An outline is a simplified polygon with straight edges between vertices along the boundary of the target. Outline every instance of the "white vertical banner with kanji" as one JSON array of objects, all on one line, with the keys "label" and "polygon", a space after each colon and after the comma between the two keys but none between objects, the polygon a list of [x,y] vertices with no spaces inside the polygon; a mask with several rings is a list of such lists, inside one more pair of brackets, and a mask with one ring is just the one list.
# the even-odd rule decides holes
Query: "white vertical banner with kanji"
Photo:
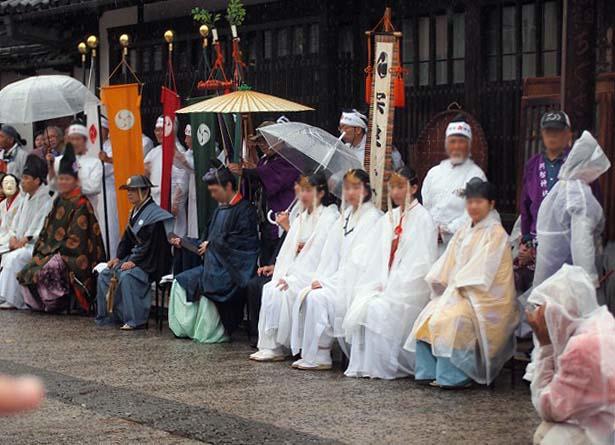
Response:
[{"label": "white vertical banner with kanji", "polygon": [[373,202],[378,208],[382,207],[383,198],[385,197],[384,185],[385,170],[387,166],[387,154],[390,150],[392,138],[392,125],[390,125],[390,110],[392,98],[392,78],[391,69],[393,65],[394,45],[393,41],[380,41],[376,38],[375,53],[374,86],[372,96],[370,122],[369,149],[369,172],[373,195]]},{"label": "white vertical banner with kanji", "polygon": [[86,125],[88,133],[87,142],[87,156],[97,157],[101,147],[100,143],[99,112],[99,105],[94,102],[89,102],[85,104],[84,111],[86,115]]}]

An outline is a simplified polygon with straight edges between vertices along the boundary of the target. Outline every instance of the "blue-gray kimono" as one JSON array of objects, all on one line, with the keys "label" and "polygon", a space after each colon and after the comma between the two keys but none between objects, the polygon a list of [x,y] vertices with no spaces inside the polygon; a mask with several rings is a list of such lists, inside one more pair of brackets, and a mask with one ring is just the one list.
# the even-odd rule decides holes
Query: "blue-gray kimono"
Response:
[{"label": "blue-gray kimono", "polygon": [[231,334],[241,321],[243,314],[243,294],[241,290],[254,275],[259,251],[256,209],[245,200],[241,199],[236,205],[221,205],[213,213],[208,229],[207,237],[208,245],[202,264],[176,276],[176,281],[186,292],[188,302],[197,302],[202,295],[215,303],[227,334]]},{"label": "blue-gray kimono", "polygon": [[[113,321],[118,321],[134,327],[142,326],[148,321],[151,304],[151,293],[150,284],[171,272],[171,251],[167,236],[173,225],[174,216],[159,207],[150,196],[141,207],[132,211],[130,217],[129,222],[117,249],[117,256],[121,261],[112,269],[107,269],[100,273],[98,278],[97,297],[97,314],[96,321],[100,324],[110,321],[107,312],[106,297],[112,275],[118,280],[113,307]],[[121,271],[121,265],[129,261],[136,265],[132,269]]]}]

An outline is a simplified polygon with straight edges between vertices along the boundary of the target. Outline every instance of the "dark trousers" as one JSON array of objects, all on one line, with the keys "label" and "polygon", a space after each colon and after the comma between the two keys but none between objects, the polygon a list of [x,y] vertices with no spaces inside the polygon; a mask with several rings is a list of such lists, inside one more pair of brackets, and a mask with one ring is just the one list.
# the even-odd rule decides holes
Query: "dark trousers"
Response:
[{"label": "dark trousers", "polygon": [[248,283],[245,289],[245,294],[248,305],[250,325],[250,336],[258,337],[258,322],[261,305],[262,291],[265,284],[271,280],[271,277],[255,276]]}]

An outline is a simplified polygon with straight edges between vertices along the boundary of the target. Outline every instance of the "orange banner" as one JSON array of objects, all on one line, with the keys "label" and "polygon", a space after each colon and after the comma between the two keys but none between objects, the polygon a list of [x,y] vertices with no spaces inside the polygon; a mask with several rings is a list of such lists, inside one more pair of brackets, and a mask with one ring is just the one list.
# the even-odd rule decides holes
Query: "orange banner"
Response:
[{"label": "orange banner", "polygon": [[141,102],[140,85],[136,83],[106,86],[101,88],[101,99],[106,108],[109,124],[109,136],[111,141],[118,214],[121,234],[128,223],[129,213],[131,206],[128,201],[126,192],[118,189],[121,185],[126,184],[128,178],[133,175],[143,175],[144,171],[140,106]]}]

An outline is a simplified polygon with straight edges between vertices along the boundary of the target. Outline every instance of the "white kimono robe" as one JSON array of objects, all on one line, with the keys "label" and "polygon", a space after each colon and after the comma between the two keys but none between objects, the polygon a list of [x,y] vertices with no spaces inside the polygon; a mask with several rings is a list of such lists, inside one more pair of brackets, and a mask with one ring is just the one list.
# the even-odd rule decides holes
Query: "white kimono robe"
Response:
[{"label": "white kimono robe", "polygon": [[8,250],[8,244],[9,240],[13,234],[14,221],[17,214],[18,214],[21,203],[25,196],[24,192],[18,192],[18,193],[11,205],[10,208],[7,208],[8,202],[7,198],[0,203],[0,254]]},{"label": "white kimono robe", "polygon": [[[335,205],[326,207],[321,206],[309,215],[305,210],[292,223],[275,263],[274,273],[271,281],[264,286],[262,294],[262,301],[259,319],[259,338],[258,345],[259,349],[275,349],[282,346],[290,348],[292,309],[295,301],[300,291],[310,284],[319,262],[321,253],[330,230],[339,218],[339,213]],[[281,278],[288,284],[288,289],[282,290],[277,286]],[[304,245],[298,254],[297,250],[299,245]]]},{"label": "white kimono robe", "polygon": [[365,377],[391,379],[407,376],[414,372],[414,354],[402,348],[410,333],[414,322],[429,300],[430,290],[424,279],[437,257],[437,229],[428,211],[415,200],[403,217],[400,239],[390,269],[389,264],[395,228],[400,224],[400,209],[396,208],[382,217],[366,241],[372,253],[368,258],[368,266],[353,291],[354,296],[343,323],[346,339],[351,345],[350,362],[345,374],[352,377]]},{"label": "white kimono robe", "polygon": [[25,195],[21,201],[11,228],[11,234],[17,238],[31,237],[30,241],[24,247],[2,254],[0,278],[0,300],[8,303],[17,308],[25,308],[21,288],[17,280],[17,275],[31,259],[34,246],[43,227],[47,216],[52,207],[53,201],[49,194],[49,187],[42,184],[33,196]]},{"label": "white kimono robe", "polygon": [[196,181],[194,161],[194,153],[192,149],[188,149],[183,153],[178,150],[175,155],[175,162],[178,162],[181,166],[184,172],[185,179],[187,182],[187,203],[186,207],[187,213],[187,236],[193,238],[198,238],[200,235],[198,228],[197,199],[196,194]]},{"label": "white kimono robe", "polygon": [[303,360],[312,363],[318,363],[318,349],[330,349],[335,337],[343,337],[342,323],[352,298],[351,290],[367,264],[366,260],[370,254],[370,247],[363,242],[383,214],[369,202],[363,204],[355,213],[351,207],[344,211],[343,219],[334,224],[325,243],[317,270],[313,278],[321,284],[322,288],[313,290],[308,286],[301,292],[293,307],[293,316],[291,342],[292,354],[296,354],[301,350]]},{"label": "white kimono robe", "polygon": [[[98,197],[102,191],[103,169],[101,161],[97,158],[85,155],[77,155],[76,157],[79,168],[78,174],[80,185],[82,192],[88,199],[95,210],[98,208]],[[51,188],[55,190],[56,179],[62,155],[55,158],[54,165],[56,177],[49,181]],[[101,220],[100,214],[96,212],[96,216],[99,221]]]},{"label": "white kimono robe", "polygon": [[12,174],[17,177],[21,179],[22,174],[28,154],[28,152],[21,146],[15,143],[10,149],[5,152],[2,150],[0,159],[8,158],[7,171],[8,174]]},{"label": "white kimono robe", "polygon": [[454,165],[447,158],[438,165],[431,168],[427,174],[422,186],[423,205],[430,213],[436,226],[442,229],[441,234],[443,242],[439,247],[438,255],[442,255],[448,243],[457,230],[469,220],[465,207],[465,200],[462,194],[468,182],[475,177],[486,180],[486,176],[480,167],[475,164],[471,158],[459,165]]},{"label": "white kimono robe", "polygon": [[[186,211],[185,207],[188,184],[187,176],[176,156],[174,158],[172,169],[171,190],[171,194],[172,206],[176,206],[180,209],[176,217],[173,232],[179,236],[185,236],[187,230]],[[151,150],[145,157],[144,162],[149,173],[149,179],[156,187],[151,189],[152,199],[160,206],[162,177],[162,162],[163,152],[162,145],[158,145]],[[185,150],[178,142],[175,149],[183,153]]]}]

